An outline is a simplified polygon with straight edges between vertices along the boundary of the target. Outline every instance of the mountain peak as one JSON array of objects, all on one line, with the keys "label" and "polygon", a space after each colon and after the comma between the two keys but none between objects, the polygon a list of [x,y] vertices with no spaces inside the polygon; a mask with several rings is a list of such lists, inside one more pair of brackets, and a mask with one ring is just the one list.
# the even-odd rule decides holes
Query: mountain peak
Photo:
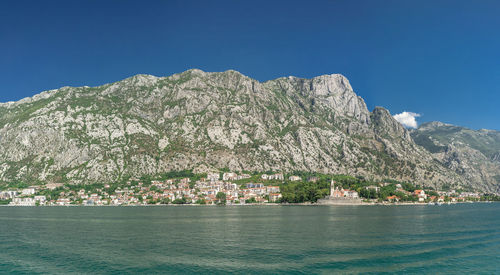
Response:
[{"label": "mountain peak", "polygon": [[411,143],[411,138],[407,129],[393,117],[388,110],[382,107],[378,106],[372,111],[371,116],[372,122],[375,128],[375,132],[379,135],[387,135],[393,138],[397,137],[401,137]]},{"label": "mountain peak", "polygon": [[348,79],[344,76],[340,74],[326,74],[328,75],[323,75],[312,78],[312,81],[313,85],[319,85],[317,84],[324,85],[330,92],[330,90],[334,91],[339,88],[353,91],[353,89]]},{"label": "mountain peak", "polygon": [[434,121],[430,122],[427,122],[423,123],[419,126],[419,130],[421,127],[422,129],[429,128],[435,128],[442,127],[453,126],[455,125],[445,123],[438,121]]}]

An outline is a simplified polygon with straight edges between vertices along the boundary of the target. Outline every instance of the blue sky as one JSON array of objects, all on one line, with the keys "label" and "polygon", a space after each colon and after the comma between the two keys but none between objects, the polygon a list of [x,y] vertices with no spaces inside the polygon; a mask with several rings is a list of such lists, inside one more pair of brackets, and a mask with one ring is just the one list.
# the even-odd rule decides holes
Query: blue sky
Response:
[{"label": "blue sky", "polygon": [[370,110],[376,106],[386,107],[394,114],[406,111],[420,114],[419,123],[436,120],[477,129],[481,128],[500,129],[500,1],[374,1],[92,1],[7,1],[0,1],[0,102],[20,99],[46,90],[67,86],[93,86],[116,81],[140,73],[164,76],[194,68],[210,71],[236,70],[261,81],[289,75],[308,78],[323,74],[340,73],[348,77],[356,93],[364,98]]}]

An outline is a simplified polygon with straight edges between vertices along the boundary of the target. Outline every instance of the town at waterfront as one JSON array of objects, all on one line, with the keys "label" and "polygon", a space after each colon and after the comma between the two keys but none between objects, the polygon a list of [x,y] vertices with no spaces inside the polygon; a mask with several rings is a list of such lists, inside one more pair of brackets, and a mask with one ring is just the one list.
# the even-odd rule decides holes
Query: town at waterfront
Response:
[{"label": "town at waterfront", "polygon": [[471,190],[453,189],[445,185],[441,190],[428,186],[423,186],[392,180],[373,181],[358,177],[299,172],[291,174],[277,173],[245,173],[223,172],[195,174],[188,170],[165,173],[153,179],[148,176],[137,178],[129,178],[118,183],[78,184],[49,183],[33,185],[22,183],[5,183],[0,185],[0,205],[19,206],[70,206],[74,205],[93,206],[187,205],[229,205],[314,204],[329,204],[337,202],[354,202],[354,204],[431,204],[490,201],[499,201],[499,194],[491,194]]}]

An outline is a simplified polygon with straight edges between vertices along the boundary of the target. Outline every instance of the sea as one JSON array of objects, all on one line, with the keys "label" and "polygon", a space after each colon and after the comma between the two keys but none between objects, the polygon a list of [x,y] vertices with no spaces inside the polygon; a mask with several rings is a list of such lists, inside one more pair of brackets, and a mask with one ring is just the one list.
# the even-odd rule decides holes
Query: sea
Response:
[{"label": "sea", "polygon": [[468,204],[403,206],[212,206],[91,207],[0,207],[0,274],[259,274],[492,274],[500,274],[500,203],[476,203]]}]

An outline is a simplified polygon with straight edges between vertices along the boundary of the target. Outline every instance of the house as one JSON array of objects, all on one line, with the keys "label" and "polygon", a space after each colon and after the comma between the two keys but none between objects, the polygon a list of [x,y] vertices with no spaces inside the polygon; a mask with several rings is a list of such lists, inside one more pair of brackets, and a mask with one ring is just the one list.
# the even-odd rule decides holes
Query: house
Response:
[{"label": "house", "polygon": [[237,180],[244,179],[252,178],[251,177],[251,175],[247,174],[242,174],[237,176]]},{"label": "house", "polygon": [[22,189],[21,194],[24,195],[34,195],[36,191],[37,190],[33,187],[29,187],[29,188]]},{"label": "house", "polygon": [[40,195],[42,196],[35,196],[34,199],[36,203],[37,201],[40,205],[44,205],[46,202],[46,196]]},{"label": "house", "polygon": [[211,173],[207,174],[207,179],[211,181],[215,181],[219,180],[220,174],[218,173]]},{"label": "house", "polygon": [[238,175],[235,173],[224,173],[223,176],[223,180],[226,181],[230,181],[237,180]]},{"label": "house", "polygon": [[398,196],[394,195],[390,196],[388,196],[385,198],[389,201],[394,202],[399,202],[400,198]]},{"label": "house", "polygon": [[366,186],[365,189],[368,190],[375,190],[375,192],[379,192],[380,191],[380,187],[379,186],[371,185],[370,186]]},{"label": "house", "polygon": [[418,189],[414,191],[413,195],[418,197],[418,201],[421,202],[425,201],[427,199],[427,195],[426,195],[424,190],[423,190]]},{"label": "house", "polygon": [[269,193],[279,193],[280,191],[280,190],[279,186],[266,186],[266,192]]},{"label": "house", "polygon": [[33,198],[29,198],[30,197],[26,198],[15,198],[9,203],[10,205],[23,206],[35,206],[36,204],[35,200]]},{"label": "house", "polygon": [[266,193],[266,191],[265,187],[259,187],[257,188],[250,188],[248,189],[250,194],[253,194],[262,195]]},{"label": "house", "polygon": [[6,191],[0,192],[0,198],[5,199],[11,199],[17,196],[18,194],[18,192],[16,191],[8,190]]},{"label": "house", "polygon": [[270,176],[266,174],[262,174],[261,177],[261,179],[266,180],[268,180]]},{"label": "house", "polygon": [[181,189],[189,189],[190,185],[186,182],[181,182],[178,184],[178,188]]},{"label": "house", "polygon": [[273,178],[271,179],[278,180],[284,180],[284,178],[283,174],[279,173],[275,174],[271,176]]},{"label": "house", "polygon": [[353,190],[344,189],[343,192],[344,197],[348,198],[357,199],[359,198],[359,196],[358,192],[357,192]]},{"label": "house", "polygon": [[317,177],[309,177],[308,180],[310,182],[316,182],[320,179]]},{"label": "house", "polygon": [[246,188],[261,188],[265,186],[261,183],[247,183],[246,186]]},{"label": "house", "polygon": [[301,177],[297,176],[290,176],[289,179],[291,181],[300,181],[301,179]]},{"label": "house", "polygon": [[229,183],[225,183],[223,187],[226,190],[235,190],[239,189],[238,185],[236,184]]},{"label": "house", "polygon": [[68,198],[59,198],[56,202],[56,204],[61,206],[70,205],[70,199]]},{"label": "house", "polygon": [[90,195],[90,199],[94,201],[100,200],[101,198],[101,196],[97,195],[99,194],[94,193]]},{"label": "house", "polygon": [[279,201],[282,197],[281,193],[270,193],[269,196],[269,201],[271,202],[275,202]]},{"label": "house", "polygon": [[398,187],[397,186],[395,191],[400,192],[402,192],[408,195],[409,192],[403,189],[403,188]]}]

